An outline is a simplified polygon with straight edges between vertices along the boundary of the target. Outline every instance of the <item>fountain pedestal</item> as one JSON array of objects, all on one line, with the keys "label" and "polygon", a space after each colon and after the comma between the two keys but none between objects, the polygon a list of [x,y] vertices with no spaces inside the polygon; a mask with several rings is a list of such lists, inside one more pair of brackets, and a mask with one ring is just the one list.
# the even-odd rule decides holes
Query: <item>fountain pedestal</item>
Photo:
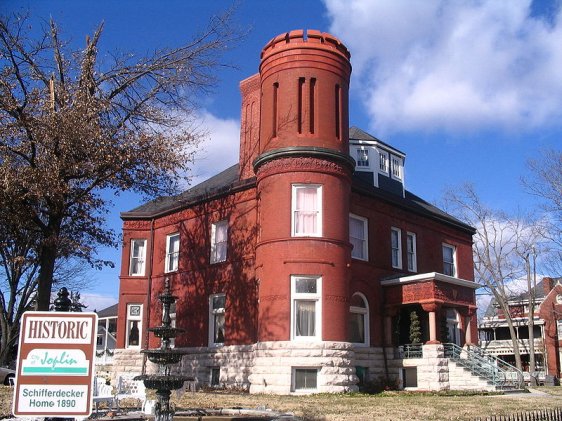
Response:
[{"label": "fountain pedestal", "polygon": [[171,421],[173,418],[174,410],[170,403],[170,399],[171,391],[181,388],[186,381],[193,381],[193,377],[173,374],[170,373],[170,365],[179,363],[186,352],[176,349],[170,347],[170,339],[175,338],[177,334],[185,330],[171,326],[170,307],[178,298],[171,294],[169,278],[166,278],[164,292],[159,295],[159,299],[163,304],[163,309],[162,322],[161,326],[149,328],[148,331],[154,333],[155,336],[161,339],[161,344],[160,348],[142,350],[141,352],[146,355],[149,361],[158,365],[160,371],[156,374],[144,375],[135,376],[134,380],[142,380],[146,388],[151,389],[155,389],[158,401],[155,407],[155,421]]}]

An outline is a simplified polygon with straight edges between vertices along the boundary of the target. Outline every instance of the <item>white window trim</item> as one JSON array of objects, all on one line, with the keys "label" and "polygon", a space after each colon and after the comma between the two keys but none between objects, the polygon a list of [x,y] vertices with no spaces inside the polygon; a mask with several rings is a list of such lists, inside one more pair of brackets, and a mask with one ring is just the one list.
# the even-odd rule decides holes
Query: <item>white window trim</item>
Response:
[{"label": "white window trim", "polygon": [[[228,227],[228,220],[225,219],[212,224],[211,231],[211,251],[210,262],[211,264],[223,262],[227,260],[228,252],[228,234],[229,236]],[[227,227],[226,228],[226,252],[224,258],[220,259],[217,255],[218,251],[217,246],[216,236],[218,228],[223,226]]]},{"label": "white window trim", "polygon": [[355,149],[355,156],[357,159],[358,155],[358,151],[366,151],[367,153],[368,165],[359,165],[359,160],[356,161],[356,169],[360,171],[363,170],[367,170],[371,171],[372,165],[373,157],[371,156],[373,149],[365,146],[357,146],[353,149]]},{"label": "white window trim", "polygon": [[[146,269],[146,253],[147,239],[131,239],[130,244],[130,253],[129,251],[130,256],[129,263],[129,276],[144,276]],[[142,252],[142,256],[133,256],[134,244],[136,242],[143,242]],[[139,273],[135,273],[132,271],[133,265],[133,259],[141,259],[142,263],[142,269]]]},{"label": "white window trim", "polygon": [[[125,348],[130,349],[140,349],[142,343],[142,336],[143,330],[142,326],[143,322],[143,305],[138,303],[131,303],[127,305],[126,322],[126,331],[125,344]],[[129,321],[139,321],[138,327],[139,331],[139,345],[129,345]],[[130,316],[130,310],[132,306],[140,306],[140,314],[135,316]]]},{"label": "white window trim", "polygon": [[[322,237],[322,226],[323,210],[322,189],[322,185],[314,184],[293,184],[292,187],[291,210],[291,237]],[[317,208],[318,210],[316,222],[315,233],[313,234],[296,233],[295,214],[296,213],[297,193],[296,193],[299,188],[316,188],[317,190],[316,201],[317,199]]]},{"label": "white window trim", "polygon": [[[312,275],[291,275],[291,321],[290,325],[291,333],[291,341],[322,341],[322,279],[320,276]],[[296,336],[296,318],[295,309],[297,301],[316,301],[315,310],[315,336]],[[296,280],[304,278],[316,279],[316,293],[296,293]]]},{"label": "white window trim", "polygon": [[[214,342],[214,329],[215,315],[221,313],[225,315],[225,338],[226,336],[226,297],[224,293],[220,293],[216,294],[209,295],[209,303],[208,301],[209,309],[209,314],[208,335],[208,339],[209,347],[220,347],[224,345],[224,342],[220,343],[218,342]],[[213,300],[218,297],[225,297],[225,306],[222,311],[213,309]]]},{"label": "white window trim", "polygon": [[355,345],[364,346],[368,346],[370,343],[370,334],[369,336],[370,328],[369,322],[370,314],[369,305],[368,301],[365,296],[365,295],[359,292],[355,292],[352,297],[356,295],[360,296],[363,301],[365,305],[365,308],[356,307],[354,306],[350,306],[350,313],[359,314],[364,314],[364,342],[354,343]]},{"label": "white window trim", "polygon": [[[368,219],[355,214],[350,213],[349,216],[350,219],[354,219],[359,220],[363,222],[363,235],[364,235],[362,255],[364,257],[359,257],[353,256],[353,249],[352,252],[352,258],[355,259],[364,261],[368,261],[369,254],[368,253],[368,244],[369,240],[368,235]],[[351,238],[351,234],[350,232],[350,236]]]},{"label": "white window trim", "polygon": [[[407,250],[407,268],[409,272],[417,272],[417,241],[416,234],[411,232],[407,232],[407,244],[406,242]],[[413,248],[412,253],[408,248],[408,239],[412,237],[412,242]],[[412,261],[412,267],[410,267],[410,262],[409,258],[410,254],[413,256]]]},{"label": "white window trim", "polygon": [[[401,229],[395,227],[391,227],[391,264],[393,268],[398,269],[402,269],[402,255],[401,234]],[[394,263],[393,258],[392,259],[394,249],[392,243],[392,232],[396,232],[397,233],[398,243],[398,260],[396,264]]]},{"label": "white window trim", "polygon": [[[383,150],[379,150],[378,157],[378,173],[388,176],[389,175],[390,161],[389,153],[388,152]],[[386,159],[386,161],[385,170],[381,168],[381,155],[383,155]]]},{"label": "white window trim", "polygon": [[[390,168],[389,168],[392,179],[399,180],[397,181],[402,181],[403,179],[403,159],[400,157],[393,155],[391,155],[390,160]],[[394,166],[395,168],[394,161],[396,160],[398,164],[398,176],[394,174]]]},{"label": "white window trim", "polygon": [[[309,393],[313,391],[317,391],[318,389],[319,378],[320,368],[318,367],[296,366],[291,367],[291,391],[294,393]],[[308,388],[296,389],[296,370],[316,370],[316,376],[317,388]]]},{"label": "white window trim", "polygon": [[[166,240],[166,248],[165,269],[165,273],[173,272],[178,270],[179,266],[179,260],[180,238],[180,234],[176,232],[172,234],[167,235]],[[178,239],[178,252],[170,252],[171,239],[175,237],[179,238]],[[172,254],[176,254],[176,267],[170,267],[170,257]]]},{"label": "white window trim", "polygon": [[[444,247],[445,248],[449,248],[452,249],[453,253],[452,252],[453,260],[453,274],[448,276],[458,277],[457,255],[456,251],[456,247],[452,245],[447,243],[443,243],[442,246],[442,251]],[[442,252],[443,272],[445,272],[444,267],[445,262],[444,257],[445,257],[443,253]]]}]

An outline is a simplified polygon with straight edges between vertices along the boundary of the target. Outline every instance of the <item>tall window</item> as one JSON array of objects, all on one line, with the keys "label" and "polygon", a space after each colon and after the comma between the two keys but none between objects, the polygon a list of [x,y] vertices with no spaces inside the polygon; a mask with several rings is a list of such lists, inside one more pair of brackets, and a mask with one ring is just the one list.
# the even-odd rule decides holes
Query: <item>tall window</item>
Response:
[{"label": "tall window", "polygon": [[166,253],[165,272],[170,272],[178,270],[179,252],[180,238],[179,233],[175,233],[167,236],[166,247]]},{"label": "tall window", "polygon": [[401,230],[397,228],[391,227],[391,250],[392,268],[402,269],[402,263],[401,234]]},{"label": "tall window", "polygon": [[455,265],[456,255],[455,257],[456,252],[455,247],[447,244],[443,244],[442,248],[443,252],[443,274],[451,276],[457,276],[456,271],[456,263]]},{"label": "tall window", "polygon": [[402,178],[402,161],[400,158],[396,157],[393,156],[391,160],[392,172],[392,177],[401,180]]},{"label": "tall window", "polygon": [[129,275],[134,276],[144,276],[145,272],[146,241],[145,239],[131,239],[130,260]]},{"label": "tall window", "polygon": [[389,156],[387,152],[381,151],[379,153],[379,171],[384,174],[388,175],[389,170],[388,168],[389,166],[388,162],[389,160]]},{"label": "tall window", "polygon": [[354,215],[350,214],[349,218],[349,222],[350,242],[353,246],[351,254],[353,258],[364,260],[368,260],[368,228],[367,219]]},{"label": "tall window", "polygon": [[224,344],[225,338],[225,307],[226,299],[225,294],[217,294],[209,296],[209,346],[215,346]]},{"label": "tall window", "polygon": [[317,277],[303,276],[292,276],[291,280],[292,322],[292,339],[297,340],[302,340],[321,339],[321,278]]},{"label": "tall window", "polygon": [[141,342],[142,322],[142,304],[127,304],[127,320],[126,324],[127,328],[126,335],[126,348],[135,348],[140,347]]},{"label": "tall window", "polygon": [[350,310],[350,316],[348,329],[349,339],[350,342],[358,344],[369,344],[368,334],[369,330],[369,318],[367,300],[361,293],[356,293],[351,297]]},{"label": "tall window", "polygon": [[356,150],[357,155],[356,156],[357,162],[357,166],[360,167],[369,167],[369,150],[363,147],[361,147]]},{"label": "tall window", "polygon": [[227,253],[228,227],[228,220],[224,220],[219,222],[212,224],[211,235],[211,263],[215,263],[222,262],[226,261]]},{"label": "tall window", "polygon": [[322,205],[322,187],[318,185],[292,185],[292,236],[309,236],[318,237],[322,235],[322,217],[321,213]]},{"label": "tall window", "polygon": [[407,257],[408,271],[413,272],[417,272],[417,267],[416,244],[416,234],[408,232],[407,235]]}]

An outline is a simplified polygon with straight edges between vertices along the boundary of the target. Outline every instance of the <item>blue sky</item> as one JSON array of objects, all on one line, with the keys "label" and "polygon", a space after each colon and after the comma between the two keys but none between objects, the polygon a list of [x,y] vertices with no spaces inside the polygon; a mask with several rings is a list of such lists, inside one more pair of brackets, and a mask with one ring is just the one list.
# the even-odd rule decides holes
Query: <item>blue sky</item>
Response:
[{"label": "blue sky", "polygon": [[[350,97],[350,124],[360,127],[407,154],[405,172],[407,188],[430,202],[439,201],[445,188],[471,181],[484,201],[494,207],[508,211],[529,210],[534,206],[533,199],[522,190],[520,179],[526,172],[526,160],[538,157],[541,150],[547,148],[560,149],[562,122],[562,16],[561,1],[487,0],[474,1],[296,0],[239,0],[235,22],[250,31],[246,39],[227,54],[227,61],[234,66],[219,71],[220,83],[212,94],[199,100],[201,125],[209,129],[211,140],[203,145],[193,170],[194,183],[199,182],[236,162],[238,155],[240,100],[238,82],[258,71],[260,49],[274,36],[293,29],[317,29],[334,34],[351,50],[353,70]],[[131,51],[143,56],[157,48],[178,46],[206,24],[210,16],[228,8],[233,2],[224,0],[175,1],[133,0],[57,0],[17,1],[0,0],[0,11],[4,14],[28,9],[36,25],[52,16],[62,28],[63,36],[80,46],[102,20],[105,24],[100,52]],[[102,308],[117,301],[120,250],[100,250],[100,257],[114,260],[117,268],[91,272],[92,286],[82,294],[90,308]],[[141,204],[141,198],[126,194],[117,198],[107,223],[119,232],[121,224],[118,214]]]}]

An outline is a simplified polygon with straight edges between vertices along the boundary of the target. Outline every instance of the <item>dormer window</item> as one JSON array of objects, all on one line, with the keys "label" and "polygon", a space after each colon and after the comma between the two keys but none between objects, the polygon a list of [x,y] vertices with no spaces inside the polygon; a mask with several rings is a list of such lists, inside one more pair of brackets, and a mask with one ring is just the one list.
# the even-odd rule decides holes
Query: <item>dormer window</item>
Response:
[{"label": "dormer window", "polygon": [[369,167],[369,150],[365,148],[361,147],[361,148],[357,149],[357,166],[360,167]]},{"label": "dormer window", "polygon": [[400,180],[402,179],[402,159],[401,159],[397,157],[393,156],[391,161],[392,167],[392,178]]},{"label": "dormer window", "polygon": [[379,155],[379,171],[384,174],[388,176],[389,168],[389,163],[388,165],[389,158],[388,153],[380,150]]}]

